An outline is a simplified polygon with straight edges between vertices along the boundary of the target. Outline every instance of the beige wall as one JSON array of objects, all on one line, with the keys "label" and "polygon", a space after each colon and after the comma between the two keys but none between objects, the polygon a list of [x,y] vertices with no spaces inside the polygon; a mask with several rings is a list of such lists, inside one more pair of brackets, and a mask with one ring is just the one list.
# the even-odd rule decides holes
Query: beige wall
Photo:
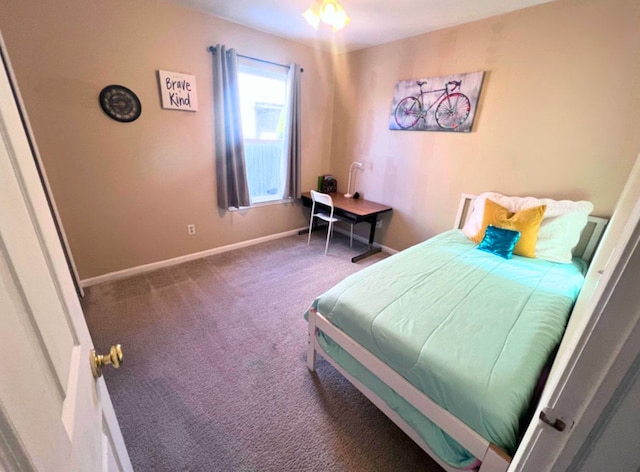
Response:
[{"label": "beige wall", "polygon": [[[636,86],[640,71],[639,3],[632,0],[565,0],[332,58],[329,54],[159,0],[91,2],[64,0],[53,2],[0,0],[0,25],[82,279],[305,226],[305,214],[298,205],[270,206],[232,213],[219,213],[215,200],[210,44],[223,43],[245,54],[283,63],[294,61],[303,65],[303,188],[314,188],[317,175],[331,171],[338,177],[340,190],[346,190],[347,168],[354,159],[365,162],[365,171],[358,174],[357,189],[366,197],[394,206],[377,238],[385,245],[399,250],[452,226],[459,193],[492,190],[506,193],[592,200],[599,215],[610,215],[640,147],[640,91]],[[463,134],[387,130],[395,81],[479,70],[487,71],[473,133]],[[197,76],[199,104],[198,113],[161,110],[156,75],[158,68]],[[142,117],[129,125],[112,121],[98,108],[98,91],[114,82],[135,90],[143,104]],[[194,223],[197,235],[187,236],[186,225]]]},{"label": "beige wall", "polygon": [[[355,52],[343,58],[337,71],[331,169],[345,190],[349,163],[355,160],[364,161],[366,170],[358,175],[358,189],[367,198],[392,205],[394,214],[384,220],[381,243],[400,250],[452,226],[460,192],[476,193],[489,190],[512,194],[557,198],[587,199],[595,203],[594,215],[610,215],[640,148],[640,90],[637,85],[640,74],[640,4],[635,0],[562,0],[548,4]],[[472,133],[393,131],[387,129],[395,81],[481,70],[487,71]]]},{"label": "beige wall", "polygon": [[[239,53],[282,63],[297,62],[303,66],[303,186],[310,189],[315,183],[317,175],[328,172],[332,112],[333,72],[329,54],[162,1],[147,0],[71,1],[0,1],[0,26],[81,278],[86,278],[306,226],[306,219],[299,205],[268,206],[235,213],[221,213],[217,210],[215,184],[211,57],[206,47],[220,43],[236,48]],[[156,74],[158,69],[182,72],[197,76],[199,111],[194,113],[161,109]],[[136,92],[142,103],[142,115],[137,121],[125,124],[111,120],[99,109],[98,94],[104,86],[115,83],[124,85]],[[187,236],[187,224],[196,224],[197,235]]]}]

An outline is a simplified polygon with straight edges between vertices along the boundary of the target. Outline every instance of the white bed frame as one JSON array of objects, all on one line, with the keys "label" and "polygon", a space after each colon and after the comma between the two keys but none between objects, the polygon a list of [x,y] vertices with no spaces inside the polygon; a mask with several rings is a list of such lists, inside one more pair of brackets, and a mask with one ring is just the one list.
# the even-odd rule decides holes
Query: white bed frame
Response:
[{"label": "white bed frame", "polygon": [[[311,309],[309,313],[307,366],[310,371],[315,371],[316,354],[319,353],[436,461],[444,469],[449,472],[461,471],[443,462],[409,424],[404,420],[370,389],[351,375],[327,354],[318,341],[318,332],[322,331],[396,392],[482,462],[478,472],[506,472],[512,458],[497,446],[484,438],[449,412],[441,407],[388,366],[331,323],[318,311]],[[589,217],[589,223],[583,232],[580,242],[573,254],[590,262],[608,220],[597,217]],[[462,194],[454,228],[461,229],[470,215],[471,204],[475,196],[468,194]]]}]

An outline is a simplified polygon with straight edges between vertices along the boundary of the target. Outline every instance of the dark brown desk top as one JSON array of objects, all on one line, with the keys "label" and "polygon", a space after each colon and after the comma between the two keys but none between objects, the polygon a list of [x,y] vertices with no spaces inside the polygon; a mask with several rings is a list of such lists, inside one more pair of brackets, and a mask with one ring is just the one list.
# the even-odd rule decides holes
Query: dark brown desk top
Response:
[{"label": "dark brown desk top", "polygon": [[[356,199],[344,197],[344,194],[338,193],[330,193],[335,207],[347,212],[364,217],[392,210],[390,206],[362,199],[363,198]],[[310,192],[305,192],[301,196],[311,199]]]}]

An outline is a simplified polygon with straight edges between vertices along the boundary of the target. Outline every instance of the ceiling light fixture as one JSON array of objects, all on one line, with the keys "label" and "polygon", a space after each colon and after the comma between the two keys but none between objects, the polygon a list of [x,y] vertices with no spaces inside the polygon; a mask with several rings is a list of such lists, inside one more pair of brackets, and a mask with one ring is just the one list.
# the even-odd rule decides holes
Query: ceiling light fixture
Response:
[{"label": "ceiling light fixture", "polygon": [[321,21],[331,26],[334,32],[339,30],[345,26],[350,20],[342,6],[337,0],[317,0],[309,9],[301,15],[317,30]]}]

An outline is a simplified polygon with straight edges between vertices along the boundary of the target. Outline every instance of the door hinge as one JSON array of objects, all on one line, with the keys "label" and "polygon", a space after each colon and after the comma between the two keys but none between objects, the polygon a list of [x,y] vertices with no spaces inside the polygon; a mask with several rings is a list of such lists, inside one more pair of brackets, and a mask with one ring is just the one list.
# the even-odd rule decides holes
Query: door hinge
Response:
[{"label": "door hinge", "polygon": [[568,432],[574,426],[574,421],[566,415],[560,413],[549,407],[544,407],[540,412],[539,416],[539,420],[556,430],[560,432]]}]

